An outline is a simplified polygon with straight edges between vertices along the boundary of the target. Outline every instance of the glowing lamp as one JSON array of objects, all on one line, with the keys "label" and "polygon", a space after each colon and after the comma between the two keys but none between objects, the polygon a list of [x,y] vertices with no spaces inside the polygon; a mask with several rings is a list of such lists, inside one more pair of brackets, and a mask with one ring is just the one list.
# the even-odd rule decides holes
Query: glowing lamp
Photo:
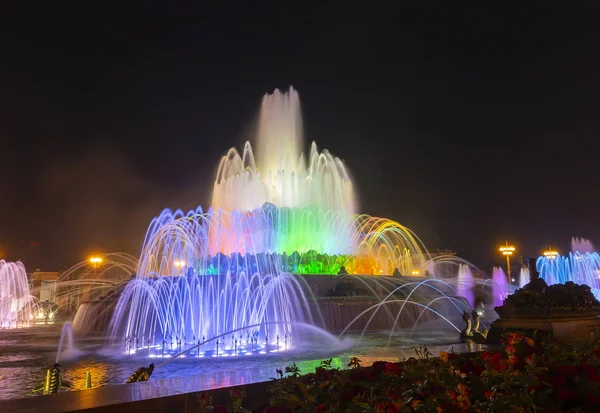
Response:
[{"label": "glowing lamp", "polygon": [[508,256],[513,255],[514,252],[516,247],[508,245],[508,242],[505,246],[501,246],[499,249],[500,251],[503,255]]},{"label": "glowing lamp", "polygon": [[510,258],[514,253],[517,249],[513,246],[508,244],[507,240],[505,245],[499,247],[499,251],[506,257],[507,267],[507,275],[509,283],[509,284],[512,282],[510,264]]},{"label": "glowing lamp", "polygon": [[552,260],[556,258],[558,256],[558,252],[550,247],[546,250],[543,252],[543,256],[548,259]]},{"label": "glowing lamp", "polygon": [[180,270],[186,265],[186,262],[182,260],[175,260],[174,264],[177,269]]},{"label": "glowing lamp", "polygon": [[104,260],[100,257],[98,256],[94,256],[89,259],[89,261],[90,263],[93,268],[98,268],[103,261]]},{"label": "glowing lamp", "polygon": [[413,270],[412,273],[413,276],[418,276],[420,273],[420,271],[418,270]]}]

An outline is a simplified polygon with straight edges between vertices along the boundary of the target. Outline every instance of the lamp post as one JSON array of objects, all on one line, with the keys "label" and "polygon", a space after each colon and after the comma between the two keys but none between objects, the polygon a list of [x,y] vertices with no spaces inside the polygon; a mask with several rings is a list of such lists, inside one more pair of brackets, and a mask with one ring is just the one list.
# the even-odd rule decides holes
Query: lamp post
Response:
[{"label": "lamp post", "polygon": [[[91,256],[89,260],[91,266],[94,271],[94,278],[97,278],[97,270],[100,266],[102,264],[103,260],[100,256]],[[103,289],[102,291],[102,295],[104,293]]]},{"label": "lamp post", "polygon": [[511,278],[510,259],[511,257],[515,251],[515,247],[511,245],[509,245],[507,241],[505,245],[500,247],[499,250],[506,258],[507,264],[507,274],[509,285],[511,282]]},{"label": "lamp post", "polygon": [[558,252],[557,251],[552,249],[550,245],[548,248],[548,249],[543,252],[543,256],[548,259],[553,260],[558,256]]}]

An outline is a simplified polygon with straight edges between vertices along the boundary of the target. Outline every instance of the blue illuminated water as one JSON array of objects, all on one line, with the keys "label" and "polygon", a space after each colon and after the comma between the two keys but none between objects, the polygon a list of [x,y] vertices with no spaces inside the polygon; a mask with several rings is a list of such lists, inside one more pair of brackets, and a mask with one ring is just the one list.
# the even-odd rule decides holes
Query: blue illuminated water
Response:
[{"label": "blue illuminated water", "polygon": [[[385,335],[364,337],[359,343],[358,337],[350,338],[354,343],[343,348],[330,346],[262,355],[243,357],[226,357],[199,359],[193,357],[181,358],[156,369],[151,380],[179,377],[200,387],[207,389],[269,380],[276,375],[275,370],[295,362],[303,372],[312,372],[322,359],[333,357],[336,367],[344,367],[352,356],[358,356],[366,365],[378,360],[396,361],[414,355],[414,345],[427,344],[435,355],[442,350],[446,351],[459,339],[456,331],[440,329],[437,333],[429,329],[426,335],[399,336],[390,347],[386,347],[389,337]],[[45,376],[46,368],[54,363],[62,326],[49,326],[38,326],[25,329],[3,330],[0,339],[0,399],[8,399],[34,396],[32,390],[41,383]],[[116,357],[105,351],[104,337],[79,337],[75,335],[75,349],[68,354],[61,354],[59,362],[63,368],[65,379],[73,383],[74,389],[84,389],[86,371],[91,371],[93,387],[124,383],[138,367],[154,362],[158,364],[164,361],[142,357]],[[467,351],[465,345],[455,344],[455,351]]]}]

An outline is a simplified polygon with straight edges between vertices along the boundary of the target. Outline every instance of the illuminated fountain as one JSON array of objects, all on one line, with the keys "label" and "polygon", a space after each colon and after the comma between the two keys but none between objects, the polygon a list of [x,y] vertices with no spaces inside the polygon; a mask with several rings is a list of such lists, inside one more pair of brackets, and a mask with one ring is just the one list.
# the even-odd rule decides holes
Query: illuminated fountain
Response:
[{"label": "illuminated fountain", "polygon": [[[135,278],[129,282],[121,294],[111,322],[111,336],[124,352],[163,356],[191,348],[196,356],[278,351],[299,341],[298,329],[312,325],[340,331],[344,326],[331,326],[332,318],[322,316],[321,307],[312,290],[317,281],[307,281],[307,274],[329,275],[350,274],[355,276],[416,275],[428,268],[429,256],[420,240],[411,230],[391,220],[357,214],[357,203],[351,178],[343,162],[326,151],[319,152],[313,142],[307,157],[301,153],[304,145],[298,93],[291,88],[287,93],[276,92],[263,98],[256,140],[256,154],[250,143],[246,143],[241,153],[233,148],[220,160],[213,189],[212,207],[206,210],[199,208],[188,212],[165,210],[150,223],[144,242]],[[366,281],[367,299],[354,309],[386,301],[385,310],[380,312],[390,319],[390,303],[411,302],[418,296],[398,286],[409,282],[389,277],[370,277],[383,279],[377,285]],[[426,285],[420,289],[448,298],[456,294]],[[405,308],[431,301],[431,296],[423,296],[417,304],[400,305]],[[433,311],[444,311],[442,302],[432,301]],[[413,322],[428,319],[413,310]],[[364,325],[375,325],[376,321],[360,316]],[[394,329],[398,323],[394,313],[388,328]],[[467,272],[463,269],[464,285],[469,283]]]},{"label": "illuminated fountain", "polygon": [[520,273],[519,284],[519,288],[522,288],[530,282],[531,278],[530,271],[528,267],[529,266],[522,266]]},{"label": "illuminated fountain", "polygon": [[571,253],[578,253],[582,254],[589,253],[594,253],[595,249],[591,241],[580,237],[572,237],[571,242]]},{"label": "illuminated fountain", "polygon": [[465,264],[461,264],[459,268],[457,280],[457,289],[456,293],[460,296],[465,297],[471,306],[474,307],[475,305],[475,300],[473,288],[474,288],[474,282],[473,275],[469,266]]},{"label": "illuminated fountain", "polygon": [[73,323],[73,330],[77,332],[94,333],[105,333],[111,320],[116,301],[125,285],[130,281],[138,266],[138,259],[128,254],[122,253],[107,253],[93,256],[86,260],[74,265],[62,273],[57,283],[56,299],[64,305],[68,311],[77,310]]},{"label": "illuminated fountain", "polygon": [[493,290],[494,306],[500,306],[504,303],[502,302],[511,291],[510,285],[509,285],[507,280],[507,276],[503,269],[499,267],[494,267],[492,274],[493,286]]},{"label": "illuminated fountain", "polygon": [[37,307],[37,299],[30,294],[27,276],[24,265],[20,262],[7,262],[0,259],[0,328],[7,328],[24,327],[29,325],[34,316],[34,313]]},{"label": "illuminated fountain", "polygon": [[595,297],[600,299],[600,255],[595,251],[591,241],[578,238],[572,238],[572,251],[565,255],[561,255],[557,253],[551,254],[545,254],[539,257],[536,264],[541,277],[548,285],[557,284],[564,284],[569,281],[579,284],[584,284],[590,286]]},{"label": "illuminated fountain", "polygon": [[308,207],[324,211],[344,212],[350,214],[356,213],[357,204],[351,179],[343,162],[326,151],[319,152],[314,142],[311,147],[307,158],[302,152],[304,144],[299,95],[291,87],[286,94],[277,90],[271,95],[264,96],[261,106],[256,142],[256,158],[252,145],[247,141],[241,154],[235,148],[231,148],[221,160],[218,169],[213,191],[212,207],[215,209],[248,211],[257,210],[267,203],[283,208],[303,208]]}]

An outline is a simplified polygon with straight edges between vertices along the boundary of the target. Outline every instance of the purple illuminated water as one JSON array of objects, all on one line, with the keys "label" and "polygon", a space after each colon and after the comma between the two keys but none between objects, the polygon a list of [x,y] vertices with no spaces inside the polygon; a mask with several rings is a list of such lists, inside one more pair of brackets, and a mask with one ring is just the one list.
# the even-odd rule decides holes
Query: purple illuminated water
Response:
[{"label": "purple illuminated water", "polygon": [[493,282],[494,306],[501,306],[505,297],[510,291],[508,282],[506,274],[501,267],[494,267],[492,276]]},{"label": "purple illuminated water", "polygon": [[574,255],[576,253],[582,254],[595,252],[595,249],[591,241],[583,238],[577,237],[573,237],[571,241],[571,251]]},{"label": "purple illuminated water", "polygon": [[[414,356],[414,343],[426,344],[434,354],[442,350],[447,351],[456,339],[456,331],[441,328],[436,328],[420,335],[418,331],[408,340],[407,335],[399,337],[388,349],[385,344],[389,340],[387,336],[365,336],[359,344],[357,336],[353,340],[357,343],[350,348],[316,348],[248,357],[222,357],[211,359],[181,358],[156,369],[151,379],[179,378],[182,382],[191,383],[200,388],[207,389],[269,380],[275,373],[275,368],[282,368],[295,362],[303,372],[312,372],[322,359],[334,357],[334,367],[344,367],[352,356],[358,356],[366,366],[376,360],[386,360],[393,361]],[[57,347],[61,334],[61,325],[35,326],[26,329],[5,330],[0,338],[0,377],[11,379],[2,381],[0,388],[0,400],[33,396],[32,391],[45,377],[46,369],[55,362]],[[157,361],[142,357],[117,358],[104,350],[105,337],[93,336],[79,336],[75,333],[75,346],[77,350],[71,354],[61,353],[60,363],[67,381],[73,383],[75,389],[84,389],[86,371],[90,370],[94,387],[121,384],[139,367]],[[454,345],[455,352],[468,351],[463,345]]]},{"label": "purple illuminated water", "polygon": [[465,264],[460,264],[458,273],[457,282],[457,294],[467,299],[472,308],[475,306],[474,289],[474,280],[472,272],[469,266]]}]

